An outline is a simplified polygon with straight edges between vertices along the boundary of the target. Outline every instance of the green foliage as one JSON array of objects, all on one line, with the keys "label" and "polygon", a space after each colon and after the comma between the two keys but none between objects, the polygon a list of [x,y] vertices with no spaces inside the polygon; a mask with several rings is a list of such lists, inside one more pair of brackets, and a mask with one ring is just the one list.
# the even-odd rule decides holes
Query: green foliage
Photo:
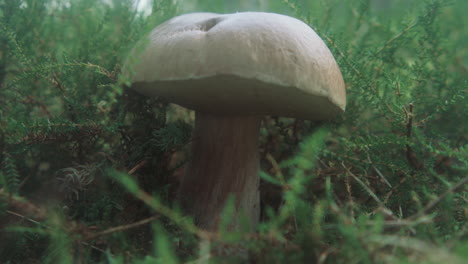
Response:
[{"label": "green foliage", "polygon": [[152,146],[161,149],[165,151],[173,149],[180,149],[182,146],[187,145],[190,140],[191,132],[191,126],[184,122],[180,120],[174,123],[169,123],[164,127],[160,129],[153,132],[153,139],[151,140]]},{"label": "green foliage", "polygon": [[[349,0],[293,0],[191,1],[153,0],[143,16],[130,0],[97,1],[93,0],[54,1],[0,0],[0,263],[178,263],[183,262],[332,263],[460,263],[466,258],[467,234],[466,184],[468,180],[466,79],[468,58],[466,24],[467,1]],[[174,110],[163,101],[143,97],[127,89],[128,81],[121,73],[121,68],[131,48],[154,26],[175,15],[192,11],[231,12],[249,10],[274,12],[295,16],[312,26],[331,48],[346,81],[348,104],[345,113],[327,125],[309,121],[265,117],[261,135],[262,220],[256,233],[231,233],[228,229],[234,203],[227,204],[220,233],[209,233],[199,229],[178,209],[176,197],[177,181],[175,171],[186,161],[182,153],[189,147],[192,116]],[[224,249],[241,252],[249,258],[221,258],[212,253]]]},{"label": "green foliage", "polygon": [[2,187],[6,192],[10,193],[14,193],[17,191],[20,181],[19,175],[16,166],[13,161],[9,158],[5,156],[0,173],[0,183],[1,183],[0,187]]}]

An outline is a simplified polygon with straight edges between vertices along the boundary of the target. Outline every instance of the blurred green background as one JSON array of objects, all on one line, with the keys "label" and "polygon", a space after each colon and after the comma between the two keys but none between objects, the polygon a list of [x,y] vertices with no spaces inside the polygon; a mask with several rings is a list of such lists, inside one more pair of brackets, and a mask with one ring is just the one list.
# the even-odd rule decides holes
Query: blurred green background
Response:
[{"label": "blurred green background", "polygon": [[[283,0],[231,1],[211,0],[185,1],[157,0],[138,3],[128,0],[41,0],[0,0],[0,263],[319,263],[462,263],[467,257],[467,100],[467,19],[468,1],[406,0]],[[325,124],[304,120],[264,117],[261,134],[262,221],[256,233],[238,234],[221,230],[212,237],[204,235],[178,208],[175,194],[182,168],[186,162],[193,117],[191,112],[156,98],[146,98],[130,91],[120,69],[132,47],[155,26],[176,15],[196,11],[225,13],[247,11],[269,11],[293,16],[307,23],[325,40],[340,66],[347,87],[348,103],[346,112],[331,123]],[[246,254],[219,254],[220,248],[239,249]]]}]

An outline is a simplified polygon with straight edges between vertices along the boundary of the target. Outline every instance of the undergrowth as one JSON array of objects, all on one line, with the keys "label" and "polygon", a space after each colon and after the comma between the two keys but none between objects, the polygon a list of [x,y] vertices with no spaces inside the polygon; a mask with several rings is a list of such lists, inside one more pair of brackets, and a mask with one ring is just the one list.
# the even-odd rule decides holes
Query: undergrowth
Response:
[{"label": "undergrowth", "polygon": [[[216,263],[220,262],[247,263],[462,263],[467,257],[467,134],[467,62],[466,1],[341,0],[317,1],[296,0],[270,1],[186,1],[154,0],[142,15],[131,0],[16,1],[0,0],[0,263]],[[146,98],[127,89],[128,81],[121,74],[121,66],[132,46],[154,26],[175,15],[195,11],[205,11],[225,13],[248,10],[276,12],[296,17],[309,24],[324,40],[335,56],[346,81],[348,103],[346,112],[329,124],[275,117],[264,117],[261,135],[262,219],[256,233],[207,232],[199,229],[177,208],[176,189],[186,159],[193,117],[189,111],[171,106],[156,98]],[[247,258],[225,257],[215,253],[220,247],[243,248],[249,252]]]}]

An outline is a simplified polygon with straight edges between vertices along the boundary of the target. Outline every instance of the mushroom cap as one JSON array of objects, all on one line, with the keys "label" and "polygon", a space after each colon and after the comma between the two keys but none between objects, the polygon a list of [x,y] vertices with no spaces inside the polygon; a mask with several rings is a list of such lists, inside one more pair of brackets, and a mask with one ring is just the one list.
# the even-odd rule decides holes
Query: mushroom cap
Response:
[{"label": "mushroom cap", "polygon": [[340,71],[332,54],[320,37],[307,25],[301,21],[285,15],[257,12],[245,12],[230,14],[202,13],[185,14],[171,19],[155,28],[144,41],[135,47],[124,67],[124,71],[131,75],[132,88],[145,95],[162,97],[169,101],[191,109],[204,112],[243,115],[275,115],[318,120],[330,118],[345,110],[346,100],[345,85]]}]

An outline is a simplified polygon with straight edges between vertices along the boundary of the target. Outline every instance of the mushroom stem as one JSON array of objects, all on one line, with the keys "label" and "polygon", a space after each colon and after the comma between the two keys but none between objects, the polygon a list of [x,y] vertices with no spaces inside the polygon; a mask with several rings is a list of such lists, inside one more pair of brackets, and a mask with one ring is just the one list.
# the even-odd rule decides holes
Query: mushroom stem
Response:
[{"label": "mushroom stem", "polygon": [[193,131],[192,154],[191,160],[187,167],[185,175],[182,180],[179,194],[183,208],[194,217],[198,226],[210,230],[216,230],[220,220],[220,216],[229,197],[233,195],[235,199],[235,212],[228,228],[236,231],[240,226],[240,219],[244,218],[250,223],[250,228],[254,228],[258,222],[260,209],[259,198],[259,165],[258,142],[261,118],[257,116],[232,116],[208,114],[197,112],[195,126]]}]

